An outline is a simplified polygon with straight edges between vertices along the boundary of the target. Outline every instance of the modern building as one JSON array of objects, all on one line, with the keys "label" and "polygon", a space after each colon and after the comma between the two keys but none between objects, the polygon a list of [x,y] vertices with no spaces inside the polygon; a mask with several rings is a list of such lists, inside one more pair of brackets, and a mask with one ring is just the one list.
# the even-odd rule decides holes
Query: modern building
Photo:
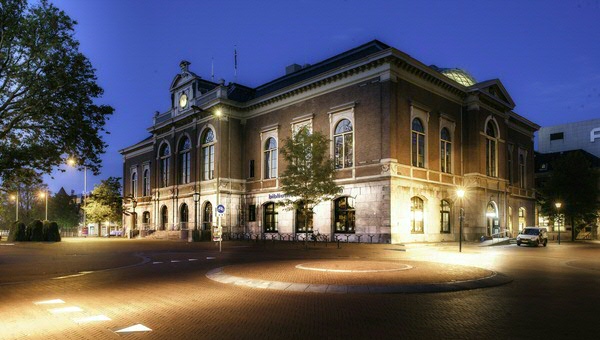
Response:
[{"label": "modern building", "polygon": [[[217,218],[216,205],[224,205],[225,211],[221,221],[225,232],[289,238],[305,233],[302,214],[278,205],[284,197],[279,177],[286,165],[279,152],[282,141],[299,128],[306,125],[327,135],[331,141],[330,152],[337,169],[335,181],[344,188],[333,200],[316,205],[311,229],[347,241],[375,242],[458,241],[460,232],[459,211],[464,208],[464,238],[468,240],[516,232],[517,226],[534,225],[533,135],[539,126],[514,112],[515,104],[499,79],[478,82],[464,70],[429,66],[392,47],[375,40],[311,65],[290,65],[282,76],[258,87],[250,87],[240,84],[208,81],[189,70],[190,62],[182,61],[165,97],[169,109],[154,115],[148,138],[121,150],[123,157],[124,196],[130,196],[125,207],[140,217],[124,217],[124,225],[147,234],[150,229],[155,234],[176,233],[185,238],[193,228],[208,230]],[[466,187],[465,198],[459,199],[456,193],[459,187]]]},{"label": "modern building", "polygon": [[583,121],[570,123],[540,128],[538,134],[538,151],[543,154],[569,151],[576,150],[583,150],[597,157],[600,157],[600,119],[594,119]]}]

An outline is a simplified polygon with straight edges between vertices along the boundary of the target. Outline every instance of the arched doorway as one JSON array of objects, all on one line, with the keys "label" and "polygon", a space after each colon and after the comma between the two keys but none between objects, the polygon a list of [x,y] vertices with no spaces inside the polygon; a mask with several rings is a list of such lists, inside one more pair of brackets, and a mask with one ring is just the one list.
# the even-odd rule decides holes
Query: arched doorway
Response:
[{"label": "arched doorway", "polygon": [[212,205],[209,201],[204,204],[202,222],[202,230],[211,230],[212,223],[213,219],[213,210]]},{"label": "arched doorway", "polygon": [[166,206],[163,206],[161,209],[160,228],[160,230],[167,230],[168,222],[168,210]]},{"label": "arched doorway", "polygon": [[490,201],[487,206],[486,211],[487,228],[487,232],[489,236],[498,236],[500,229],[499,223],[497,206],[494,201]]},{"label": "arched doorway", "polygon": [[180,215],[179,213],[180,218],[180,222],[179,224],[180,230],[188,230],[189,212],[187,204],[183,203],[180,207]]}]

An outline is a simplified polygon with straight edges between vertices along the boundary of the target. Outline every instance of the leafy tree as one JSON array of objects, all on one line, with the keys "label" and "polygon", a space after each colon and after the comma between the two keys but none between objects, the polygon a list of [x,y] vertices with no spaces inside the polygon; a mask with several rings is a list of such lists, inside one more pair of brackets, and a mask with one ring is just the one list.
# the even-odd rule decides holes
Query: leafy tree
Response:
[{"label": "leafy tree", "polygon": [[68,195],[64,189],[65,188],[61,188],[58,193],[51,198],[49,202],[49,219],[56,222],[61,228],[66,229],[77,227],[79,222],[80,212],[79,214],[80,207],[74,200],[74,194]]},{"label": "leafy tree", "polygon": [[103,94],[103,90],[97,85],[95,71],[89,61],[79,50],[79,43],[74,37],[74,27],[77,23],[46,0],[37,1],[30,5],[27,0],[3,0],[0,4],[0,178],[5,180],[21,169],[31,169],[38,173],[50,173],[54,167],[64,163],[63,155],[71,155],[78,159],[79,164],[85,165],[95,173],[99,171],[99,155],[105,151],[106,145],[100,135],[108,117],[115,109],[106,105],[97,105],[92,102]]},{"label": "leafy tree", "polygon": [[540,184],[538,199],[542,212],[547,215],[551,216],[557,213],[555,205],[556,202],[562,202],[560,213],[564,215],[570,222],[572,229],[572,240],[575,240],[575,229],[576,223],[588,223],[597,217],[597,213],[600,208],[600,203],[597,198],[600,196],[599,183],[599,178],[597,170],[593,169],[587,158],[581,152],[569,152],[556,159],[551,165],[552,170],[547,180]]},{"label": "leafy tree", "polygon": [[314,206],[323,201],[332,199],[342,189],[334,183],[335,170],[333,161],[329,156],[329,140],[320,132],[312,132],[306,127],[302,127],[291,137],[285,139],[281,152],[287,164],[286,168],[281,177],[282,190],[288,197],[282,204],[301,210],[305,223],[305,242],[308,237],[308,220]]},{"label": "leafy tree", "polygon": [[[104,180],[94,188],[83,209],[86,211],[87,220],[95,222],[99,227],[103,221],[115,222],[120,224],[123,212],[122,207],[121,187],[120,178],[110,177],[108,179]],[[98,232],[100,233],[100,228],[98,228]]]},{"label": "leafy tree", "polygon": [[2,190],[5,194],[8,200],[7,204],[10,208],[6,217],[8,221],[15,221],[17,199],[13,199],[18,197],[19,213],[19,220],[29,225],[29,223],[35,219],[43,219],[45,216],[45,200],[39,197],[41,192],[47,192],[47,185],[42,182],[42,178],[32,170],[28,169],[20,169],[11,174],[10,178],[4,181]]}]

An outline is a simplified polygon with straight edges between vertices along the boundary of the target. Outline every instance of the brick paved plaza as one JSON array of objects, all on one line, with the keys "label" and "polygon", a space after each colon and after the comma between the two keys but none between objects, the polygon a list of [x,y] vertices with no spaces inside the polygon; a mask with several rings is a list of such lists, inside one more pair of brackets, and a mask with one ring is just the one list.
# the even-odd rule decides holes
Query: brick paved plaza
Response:
[{"label": "brick paved plaza", "polygon": [[[481,247],[477,244],[465,244],[460,254],[456,243],[406,245],[364,244],[311,244],[306,248],[300,243],[227,241],[220,254],[215,244],[119,239],[66,239],[60,243],[0,243],[0,283],[2,302],[0,306],[0,339],[202,339],[391,338],[573,338],[588,339],[597,338],[600,277],[599,243],[551,243],[547,248],[519,247],[512,245]],[[221,272],[221,281],[206,276]]]}]

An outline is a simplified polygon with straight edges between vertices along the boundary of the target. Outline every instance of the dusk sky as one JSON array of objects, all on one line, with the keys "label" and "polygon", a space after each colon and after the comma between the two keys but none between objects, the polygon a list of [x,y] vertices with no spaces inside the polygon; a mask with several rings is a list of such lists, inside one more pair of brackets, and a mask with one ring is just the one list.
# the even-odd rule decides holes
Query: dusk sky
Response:
[{"label": "dusk sky", "polygon": [[[105,94],[98,102],[112,106],[116,109],[107,126],[110,135],[103,136],[109,145],[103,159],[102,175],[95,177],[88,173],[87,190],[109,176],[122,177],[122,158],[118,151],[147,137],[155,111],[166,112],[170,104],[169,85],[179,70],[179,61],[191,61],[190,70],[208,80],[211,76],[211,63],[214,58],[215,81],[221,78],[254,87],[284,75],[285,67],[293,63],[312,64],[377,38],[428,65],[464,68],[478,81],[499,78],[516,103],[515,112],[542,126],[600,118],[600,0],[546,1],[354,1],[293,1],[93,0],[50,0],[78,23],[75,36],[81,44],[80,50],[91,60]],[[62,186],[68,191],[83,192],[83,173],[66,167],[66,171],[44,179],[55,193]],[[234,80],[234,48],[238,55],[238,74]]]}]

